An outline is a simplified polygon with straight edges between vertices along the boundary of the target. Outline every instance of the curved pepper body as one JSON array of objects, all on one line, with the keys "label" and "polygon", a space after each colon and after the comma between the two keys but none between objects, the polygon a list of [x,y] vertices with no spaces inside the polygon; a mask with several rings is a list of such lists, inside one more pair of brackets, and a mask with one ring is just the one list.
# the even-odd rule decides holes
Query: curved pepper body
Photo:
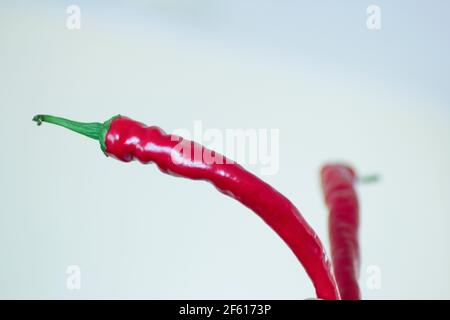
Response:
[{"label": "curved pepper body", "polygon": [[[165,134],[160,128],[153,126],[149,127],[125,117],[121,117],[112,121],[105,138],[106,154],[126,162],[136,159],[143,163],[153,162],[165,173],[192,179],[209,181],[221,192],[237,200],[258,214],[288,245],[303,265],[313,282],[318,297],[324,299],[338,299],[339,297],[332,272],[323,247],[314,231],[307,223],[293,204],[285,197],[269,185],[237,164],[226,158],[194,142],[172,135]],[[205,164],[204,158],[206,154],[223,160]]]},{"label": "curved pepper body", "polygon": [[358,278],[360,261],[360,257],[358,239],[359,213],[359,208],[357,196],[354,186],[356,176],[354,170],[348,166],[339,164],[325,165],[321,171],[321,179],[326,203],[329,210],[329,234],[331,246],[331,252],[333,267],[340,294],[342,299],[351,300],[358,300],[361,298],[358,283]]}]

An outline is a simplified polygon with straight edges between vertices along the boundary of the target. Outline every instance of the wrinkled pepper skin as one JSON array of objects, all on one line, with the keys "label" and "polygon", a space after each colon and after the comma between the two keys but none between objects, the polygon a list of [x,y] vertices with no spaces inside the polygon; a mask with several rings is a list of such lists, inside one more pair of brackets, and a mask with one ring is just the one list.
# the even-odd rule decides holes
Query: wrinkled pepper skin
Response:
[{"label": "wrinkled pepper skin", "polygon": [[321,172],[321,180],[326,204],[329,210],[329,233],[331,248],[332,263],[341,298],[347,300],[358,300],[361,298],[358,280],[360,261],[360,256],[358,238],[359,216],[359,207],[357,195],[354,186],[356,179],[355,171],[351,167],[341,164],[330,164],[322,167]]},{"label": "wrinkled pepper skin", "polygon": [[[125,162],[137,160],[143,163],[155,163],[162,172],[173,175],[196,180],[204,180],[210,182],[221,192],[237,200],[258,214],[286,243],[301,262],[312,281],[318,298],[325,299],[340,299],[339,294],[329,261],[318,237],[302,216],[295,206],[285,197],[269,185],[237,164],[224,157],[222,162],[208,162],[194,156],[195,152],[207,153],[218,158],[220,155],[194,142],[173,135],[169,135],[156,126],[148,126],[123,116],[117,116],[103,124],[103,129],[95,128],[87,130],[83,134],[92,138],[98,136],[103,150],[107,155]],[[55,117],[52,121],[51,116],[39,115],[32,119],[39,124],[43,121],[56,123],[78,132],[83,131],[73,129],[73,123],[62,123]],[[178,147],[192,148],[190,153],[185,152]],[[94,127],[97,123],[85,125]],[[62,119],[67,122],[71,120]]]}]

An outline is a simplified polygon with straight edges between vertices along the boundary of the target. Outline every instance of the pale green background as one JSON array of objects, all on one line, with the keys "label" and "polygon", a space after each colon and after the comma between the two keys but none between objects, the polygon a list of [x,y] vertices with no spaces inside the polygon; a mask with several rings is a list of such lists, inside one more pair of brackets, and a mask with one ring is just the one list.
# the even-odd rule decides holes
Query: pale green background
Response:
[{"label": "pale green background", "polygon": [[[2,150],[0,161],[0,298],[276,298],[299,299],[314,296],[313,288],[293,254],[257,216],[238,203],[216,192],[209,184],[164,176],[153,165],[125,164],[104,157],[96,143],[56,127],[36,127],[30,120],[35,113],[50,113],[87,121],[102,121],[119,112],[169,131],[192,127],[193,120],[201,120],[206,128],[280,128],[280,174],[263,178],[291,198],[328,246],[326,211],[322,201],[317,171],[324,160],[349,159],[361,173],[381,173],[381,183],[359,188],[362,205],[362,290],[364,298],[450,298],[450,109],[450,30],[448,1],[376,1],[382,10],[382,30],[373,32],[366,29],[366,9],[372,1],[260,1],[0,1],[0,97]],[[81,6],[82,28],[78,32],[66,29],[66,6],[73,3]],[[82,289],[74,292],[66,288],[66,267],[75,264],[82,268]],[[378,265],[381,271],[381,290],[369,290],[365,284],[367,266]]]}]

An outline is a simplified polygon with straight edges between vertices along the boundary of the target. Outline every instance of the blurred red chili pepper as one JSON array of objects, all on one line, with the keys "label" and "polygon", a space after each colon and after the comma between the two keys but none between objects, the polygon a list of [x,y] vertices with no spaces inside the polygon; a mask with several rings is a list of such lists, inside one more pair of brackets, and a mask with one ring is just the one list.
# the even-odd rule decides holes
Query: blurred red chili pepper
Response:
[{"label": "blurred red chili pepper", "polygon": [[165,173],[192,179],[209,181],[221,192],[235,199],[254,211],[284,240],[303,265],[307,273],[312,280],[318,297],[324,299],[339,299],[339,295],[329,262],[323,247],[317,235],[304,219],[294,205],[285,197],[269,185],[230,160],[224,157],[221,163],[212,163],[192,157],[192,153],[188,155],[180,150],[180,146],[201,154],[208,154],[220,159],[219,155],[194,142],[186,140],[176,136],[166,134],[159,128],[155,126],[148,127],[143,124],[122,116],[117,116],[103,123],[82,123],[47,115],[37,115],[32,119],[39,124],[47,122],[62,126],[99,141],[102,149],[106,154],[126,162],[136,159],[143,163],[153,162]]},{"label": "blurred red chili pepper", "polygon": [[354,186],[356,178],[355,172],[351,167],[341,164],[330,164],[322,167],[321,172],[321,180],[326,203],[329,210],[329,233],[331,248],[332,263],[341,298],[348,300],[358,300],[361,298],[358,283],[358,279],[360,259],[358,237],[359,215],[359,208],[357,196]]}]

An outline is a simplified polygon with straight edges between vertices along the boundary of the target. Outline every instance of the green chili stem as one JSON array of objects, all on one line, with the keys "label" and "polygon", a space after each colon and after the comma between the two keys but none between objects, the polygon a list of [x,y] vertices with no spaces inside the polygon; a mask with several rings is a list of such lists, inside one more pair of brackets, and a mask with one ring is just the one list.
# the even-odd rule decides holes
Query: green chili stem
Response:
[{"label": "green chili stem", "polygon": [[63,127],[93,139],[100,141],[103,124],[95,122],[93,123],[85,123],[74,121],[67,119],[59,117],[48,115],[37,115],[33,117],[33,121],[37,122],[37,125],[41,125],[43,121],[44,122],[52,123]]},{"label": "green chili stem", "polygon": [[43,121],[46,122],[61,126],[70,130],[78,133],[93,139],[99,141],[102,150],[107,156],[106,149],[106,142],[105,144],[106,135],[109,130],[111,123],[116,119],[121,117],[119,114],[102,123],[95,122],[91,123],[87,123],[79,122],[63,118],[50,115],[40,115],[33,116],[33,121],[37,122],[37,125],[41,125]]},{"label": "green chili stem", "polygon": [[378,174],[374,174],[370,175],[367,175],[358,177],[358,182],[364,184],[368,184],[378,182],[380,179],[380,175]]}]

